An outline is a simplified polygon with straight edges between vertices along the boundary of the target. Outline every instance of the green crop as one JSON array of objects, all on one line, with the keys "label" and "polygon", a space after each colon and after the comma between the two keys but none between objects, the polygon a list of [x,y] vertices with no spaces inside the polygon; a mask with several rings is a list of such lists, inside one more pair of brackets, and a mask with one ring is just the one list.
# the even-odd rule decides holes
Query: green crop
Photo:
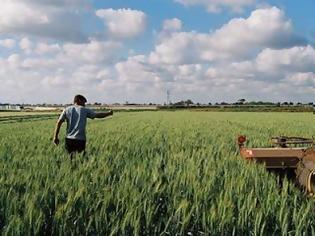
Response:
[{"label": "green crop", "polygon": [[248,146],[269,146],[269,137],[279,135],[312,137],[315,133],[315,122],[311,113],[239,113],[184,112],[158,112],[120,113],[109,119],[88,121],[88,156],[77,155],[72,163],[63,149],[63,140],[58,148],[51,143],[55,120],[47,120],[0,124],[0,229],[3,235],[32,235],[36,234],[73,235],[234,235],[308,235],[315,233],[315,206],[313,198],[308,197],[286,179],[280,188],[277,176],[267,172],[264,167],[241,160],[235,140],[240,133],[248,136]]}]

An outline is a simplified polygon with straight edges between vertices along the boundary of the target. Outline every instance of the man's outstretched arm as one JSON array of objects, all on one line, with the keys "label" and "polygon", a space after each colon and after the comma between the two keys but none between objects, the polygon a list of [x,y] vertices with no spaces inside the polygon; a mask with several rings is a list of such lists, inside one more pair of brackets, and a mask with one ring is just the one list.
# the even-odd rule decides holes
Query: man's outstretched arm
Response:
[{"label": "man's outstretched arm", "polygon": [[96,113],[95,116],[95,118],[104,118],[110,116],[114,115],[113,114],[113,111],[111,110],[112,111],[104,112]]},{"label": "man's outstretched arm", "polygon": [[55,127],[54,136],[53,141],[55,145],[58,145],[59,144],[59,140],[58,136],[59,134],[60,128],[63,122],[62,120],[58,120]]}]

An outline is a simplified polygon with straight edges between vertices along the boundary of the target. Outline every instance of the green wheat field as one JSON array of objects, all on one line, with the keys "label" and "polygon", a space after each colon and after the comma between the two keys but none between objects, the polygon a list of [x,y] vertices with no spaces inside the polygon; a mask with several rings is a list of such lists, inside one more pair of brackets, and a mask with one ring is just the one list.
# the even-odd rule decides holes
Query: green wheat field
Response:
[{"label": "green wheat field", "polygon": [[[71,162],[64,149],[64,139],[58,147],[51,144],[56,119],[4,123],[0,123],[0,232],[4,235],[194,235],[305,235],[315,234],[315,205],[314,198],[307,196],[295,187],[294,183],[285,180],[280,189],[276,175],[267,172],[263,167],[241,160],[235,138],[242,133],[248,137],[248,146],[268,146],[270,137],[281,135],[315,137],[315,116],[311,113],[278,113],[194,112],[190,111],[158,112],[141,112],[117,113],[110,119],[88,121],[87,134],[87,156],[77,155],[75,161]],[[60,137],[64,137],[66,124],[64,125]]]}]

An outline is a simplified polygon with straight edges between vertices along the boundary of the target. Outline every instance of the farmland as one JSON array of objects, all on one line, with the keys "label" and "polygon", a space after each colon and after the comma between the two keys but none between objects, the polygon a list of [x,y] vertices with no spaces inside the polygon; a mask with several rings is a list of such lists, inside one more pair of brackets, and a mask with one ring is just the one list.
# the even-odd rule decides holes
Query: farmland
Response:
[{"label": "farmland", "polygon": [[[0,231],[9,235],[42,234],[137,235],[243,235],[288,235],[315,234],[315,200],[305,195],[290,182],[285,180],[280,189],[276,176],[265,171],[263,167],[248,163],[240,158],[235,140],[238,134],[246,134],[249,138],[248,146],[269,146],[269,137],[280,135],[313,137],[315,133],[315,119],[311,113],[275,113],[199,112],[185,111],[167,112],[139,112],[117,113],[111,119],[88,121],[88,156],[79,155],[71,163],[63,148],[63,140],[57,148],[51,141],[55,123],[54,119],[46,119],[22,122],[0,123]],[[60,135],[64,136],[64,126]]]}]

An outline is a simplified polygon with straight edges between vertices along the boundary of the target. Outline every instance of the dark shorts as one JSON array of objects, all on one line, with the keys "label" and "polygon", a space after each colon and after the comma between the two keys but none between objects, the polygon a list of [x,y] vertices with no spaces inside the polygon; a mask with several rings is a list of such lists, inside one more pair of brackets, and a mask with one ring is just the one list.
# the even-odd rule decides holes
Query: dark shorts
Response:
[{"label": "dark shorts", "polygon": [[70,153],[74,153],[76,152],[80,153],[85,151],[86,143],[86,141],[82,140],[70,139],[66,138],[65,141],[65,147],[68,152],[68,153],[72,154]]}]

